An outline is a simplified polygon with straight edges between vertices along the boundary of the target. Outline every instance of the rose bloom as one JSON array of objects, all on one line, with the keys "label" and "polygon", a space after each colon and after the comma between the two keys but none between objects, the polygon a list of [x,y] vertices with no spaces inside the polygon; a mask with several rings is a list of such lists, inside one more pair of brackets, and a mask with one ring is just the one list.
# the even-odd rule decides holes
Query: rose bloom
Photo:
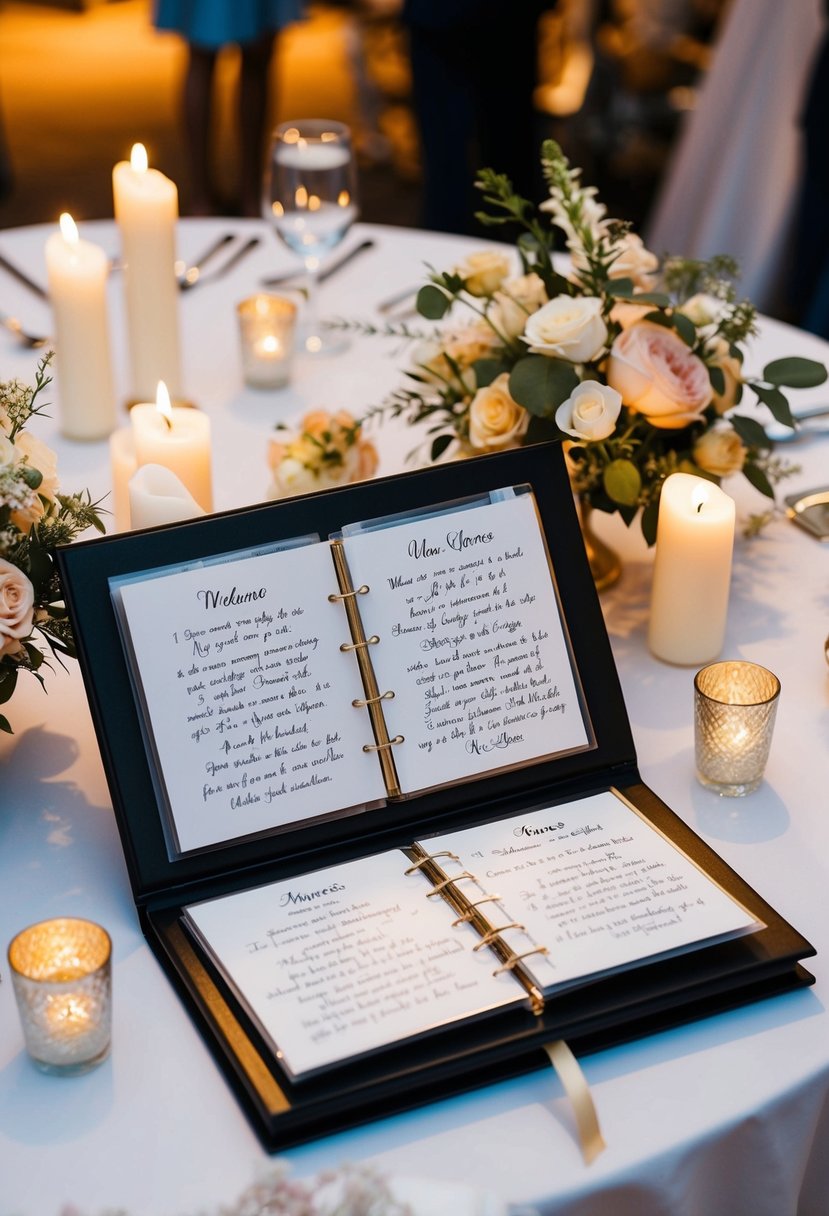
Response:
[{"label": "rose bloom", "polygon": [[726,424],[717,424],[697,439],[693,448],[693,459],[701,469],[718,477],[723,477],[742,470],[747,452],[735,431]]},{"label": "rose bloom", "polygon": [[533,353],[557,357],[576,363],[584,363],[597,357],[607,341],[608,332],[601,314],[602,301],[595,297],[580,297],[558,296],[542,307],[528,318],[522,338],[529,346]]},{"label": "rose bloom", "polygon": [[621,332],[613,343],[607,365],[606,378],[609,385],[621,393],[623,402],[632,409],[645,415],[654,426],[661,429],[680,429],[701,418],[702,412],[713,396],[707,369],[703,363],[673,331],[652,322],[642,321]]},{"label": "rose bloom", "polygon": [[[358,431],[355,439],[349,444],[345,433],[353,428],[355,420],[348,411],[340,411],[333,415],[323,410],[309,412],[301,421],[301,433],[287,441],[272,439],[269,445],[268,462],[274,477],[268,494],[272,498],[283,498],[369,478],[374,475],[379,461],[374,443],[363,439]],[[322,443],[326,449],[339,451],[342,458],[338,463],[324,461]]]},{"label": "rose bloom", "polygon": [[477,384],[471,366],[477,359],[489,356],[500,342],[489,324],[483,321],[476,321],[444,335],[440,341],[429,339],[418,344],[413,354],[413,361],[419,374],[434,383],[456,382],[457,378],[445,356],[449,356],[461,369],[461,377],[464,388],[472,394]]},{"label": "rose bloom", "polygon": [[[658,269],[659,259],[645,247],[640,237],[634,233],[628,233],[613,245],[617,255],[608,268],[609,279],[629,278],[638,289],[649,290],[653,287],[654,274]],[[581,248],[573,252],[573,264],[576,269],[585,269],[589,266],[587,256]]]},{"label": "rose bloom", "polygon": [[709,293],[698,293],[683,302],[678,310],[687,316],[703,333],[706,329],[713,329],[722,317],[726,309],[726,305],[724,301]]},{"label": "rose bloom", "polygon": [[0,657],[13,653],[20,649],[20,641],[28,636],[32,629],[34,614],[34,592],[31,582],[23,572],[4,559],[0,559]]},{"label": "rose bloom", "polygon": [[489,314],[498,331],[508,338],[515,338],[521,335],[524,329],[529,315],[533,314],[547,302],[547,296],[543,281],[537,274],[532,273],[507,279],[493,297],[495,306]]},{"label": "rose bloom", "polygon": [[480,297],[492,295],[501,285],[510,272],[510,261],[502,252],[486,250],[468,255],[461,263],[454,268],[454,272],[464,280],[466,290],[472,295]]},{"label": "rose bloom", "polygon": [[647,314],[653,310],[653,305],[645,305],[619,300],[614,304],[610,314],[610,319],[619,324],[623,330],[644,319]]},{"label": "rose bloom", "polygon": [[718,414],[722,415],[732,408],[736,403],[742,380],[742,363],[739,358],[731,354],[728,342],[723,337],[718,337],[707,344],[706,353],[709,363],[722,371],[725,382],[724,393],[713,392],[713,403]]},{"label": "rose bloom", "polygon": [[622,397],[614,388],[592,380],[586,380],[578,385],[567,399],[556,409],[555,420],[560,430],[576,438],[586,440],[602,440],[613,433],[621,409]]},{"label": "rose bloom", "polygon": [[509,373],[502,373],[489,385],[478,390],[470,405],[469,418],[469,442],[474,449],[489,451],[499,451],[516,446],[525,433],[529,424],[530,415],[509,394]]},{"label": "rose bloom", "polygon": [[26,531],[44,515],[43,499],[54,503],[59,487],[57,471],[57,459],[55,453],[37,438],[25,431],[18,434],[14,445],[18,455],[18,463],[24,463],[40,472],[42,477],[41,483],[33,493],[30,502],[25,508],[21,508],[12,513],[11,520],[21,531]]}]

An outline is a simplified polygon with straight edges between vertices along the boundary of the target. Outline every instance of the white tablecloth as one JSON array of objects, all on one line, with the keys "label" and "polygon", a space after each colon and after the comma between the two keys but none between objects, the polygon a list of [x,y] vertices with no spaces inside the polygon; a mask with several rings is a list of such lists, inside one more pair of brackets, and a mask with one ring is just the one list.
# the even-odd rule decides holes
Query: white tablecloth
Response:
[{"label": "white tablecloth", "polygon": [[[825,1216],[829,1211],[829,917],[829,675],[822,646],[829,627],[829,549],[783,519],[755,540],[737,542],[726,655],[758,661],[780,675],[783,689],[766,782],[743,800],[722,800],[698,786],[693,775],[692,671],[658,663],[645,645],[652,554],[614,518],[599,525],[625,556],[624,578],[603,601],[645,780],[818,948],[815,986],[583,1059],[609,1147],[589,1169],[579,1156],[570,1108],[554,1075],[540,1072],[289,1150],[284,1155],[300,1177],[348,1160],[369,1160],[392,1175],[419,1178],[435,1188],[421,1211],[441,1212],[441,1183],[456,1185],[454,1211],[475,1210],[480,1191],[493,1203],[527,1201],[549,1216]],[[25,1055],[10,983],[0,984],[0,1214],[50,1216],[69,1202],[88,1213],[119,1207],[136,1216],[210,1210],[235,1198],[269,1161],[141,935],[81,681],[75,668],[49,674],[47,695],[25,678],[7,709],[17,734],[0,739],[0,927],[3,947],[21,926],[54,915],[81,915],[105,924],[114,942],[114,1033],[112,1058],[92,1074],[72,1080],[40,1076]],[[275,394],[242,388],[233,304],[256,288],[261,275],[290,266],[290,256],[263,230],[263,245],[227,278],[181,297],[186,390],[213,419],[216,507],[222,509],[261,498],[267,486],[266,441],[273,424],[314,406],[363,410],[397,384],[405,352],[396,340],[361,337],[346,354],[312,364],[300,359],[292,387]],[[371,306],[401,285],[420,282],[424,262],[445,267],[476,241],[364,227],[378,244],[323,288],[323,312],[377,320]],[[43,421],[37,434],[58,448],[62,486],[102,494],[110,487],[107,445],[60,441],[54,421]],[[827,360],[827,344],[768,321],[749,358],[752,366],[795,352]],[[829,438],[822,436],[787,449],[802,470],[787,483],[793,491],[829,482]],[[0,249],[43,278],[44,228],[0,233]],[[43,329],[50,325],[48,308],[0,271],[0,307]],[[31,379],[37,358],[0,333],[0,379]],[[192,258],[223,225],[247,232],[244,222],[191,221],[181,225],[180,254]],[[127,396],[120,285],[113,275],[111,313],[120,395]],[[389,423],[378,433],[384,473],[400,466],[409,438]],[[739,478],[728,484],[742,516],[765,502]],[[118,244],[112,224],[80,226],[114,254]]]}]

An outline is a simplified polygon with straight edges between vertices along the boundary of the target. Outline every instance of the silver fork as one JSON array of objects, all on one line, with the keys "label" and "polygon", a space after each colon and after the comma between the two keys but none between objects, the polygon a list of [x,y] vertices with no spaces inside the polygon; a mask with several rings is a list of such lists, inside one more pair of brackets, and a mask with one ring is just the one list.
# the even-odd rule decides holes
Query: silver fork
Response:
[{"label": "silver fork", "polygon": [[34,334],[26,330],[17,318],[0,312],[0,324],[12,334],[22,346],[32,349],[40,348],[50,343],[51,339],[46,336]]}]

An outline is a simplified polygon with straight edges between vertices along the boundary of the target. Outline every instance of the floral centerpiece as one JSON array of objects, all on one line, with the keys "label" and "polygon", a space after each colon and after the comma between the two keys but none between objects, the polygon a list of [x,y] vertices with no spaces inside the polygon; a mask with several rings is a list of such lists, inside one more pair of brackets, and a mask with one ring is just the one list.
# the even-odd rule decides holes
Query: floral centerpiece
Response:
[{"label": "floral centerpiece", "polygon": [[278,425],[279,437],[270,439],[268,457],[272,479],[268,494],[269,499],[277,499],[371,478],[377,469],[378,457],[374,444],[363,436],[361,425],[345,410],[332,414],[324,410],[315,410],[303,416],[296,433],[291,433],[283,423]]},{"label": "floral centerpiece", "polygon": [[[76,654],[54,555],[56,546],[70,542],[91,526],[102,532],[104,528],[88,492],[66,495],[59,493],[55,454],[26,429],[31,419],[45,410],[38,399],[49,383],[49,355],[39,363],[33,388],[14,380],[0,384],[0,706],[8,702],[16,689],[19,672],[26,671],[44,684],[42,669],[51,654],[59,661]],[[13,733],[8,719],[0,713],[0,730]]]},{"label": "floral centerpiece", "polygon": [[[734,409],[748,388],[780,423],[793,424],[785,388],[812,387],[827,378],[823,365],[800,358],[777,359],[752,378],[743,374],[744,346],[756,329],[756,309],[736,295],[737,266],[726,256],[703,262],[672,256],[660,263],[625,222],[608,218],[592,187],[585,187],[556,142],[547,140],[542,147],[542,167],[550,197],[538,209],[515,193],[508,178],[486,169],[476,181],[488,208],[476,217],[487,226],[516,226],[520,274],[510,251],[489,248],[447,271],[433,271],[417,296],[417,310],[426,320],[445,323],[428,335],[404,325],[388,325],[383,333],[418,340],[408,374],[410,383],[374,412],[426,423],[430,459],[489,452],[544,439],[563,439],[574,489],[588,506],[620,514],[629,525],[638,515],[648,544],[655,540],[659,493],[666,476],[678,470],[716,481],[740,470],[761,493],[774,498],[774,483],[787,472],[759,421]],[[562,232],[568,257],[553,257],[557,229]]]}]

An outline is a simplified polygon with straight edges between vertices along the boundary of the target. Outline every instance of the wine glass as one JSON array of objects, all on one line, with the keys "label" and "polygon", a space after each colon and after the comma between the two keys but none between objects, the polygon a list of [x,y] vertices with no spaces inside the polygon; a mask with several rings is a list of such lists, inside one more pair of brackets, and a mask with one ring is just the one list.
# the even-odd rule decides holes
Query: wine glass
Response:
[{"label": "wine glass", "polygon": [[264,213],[283,242],[303,259],[308,281],[301,340],[306,351],[312,354],[323,354],[342,349],[346,342],[344,336],[321,332],[316,309],[316,278],[322,256],[339,244],[357,216],[356,169],[350,129],[344,124],[323,118],[283,122],[274,131],[270,141],[265,172],[263,204]]}]

